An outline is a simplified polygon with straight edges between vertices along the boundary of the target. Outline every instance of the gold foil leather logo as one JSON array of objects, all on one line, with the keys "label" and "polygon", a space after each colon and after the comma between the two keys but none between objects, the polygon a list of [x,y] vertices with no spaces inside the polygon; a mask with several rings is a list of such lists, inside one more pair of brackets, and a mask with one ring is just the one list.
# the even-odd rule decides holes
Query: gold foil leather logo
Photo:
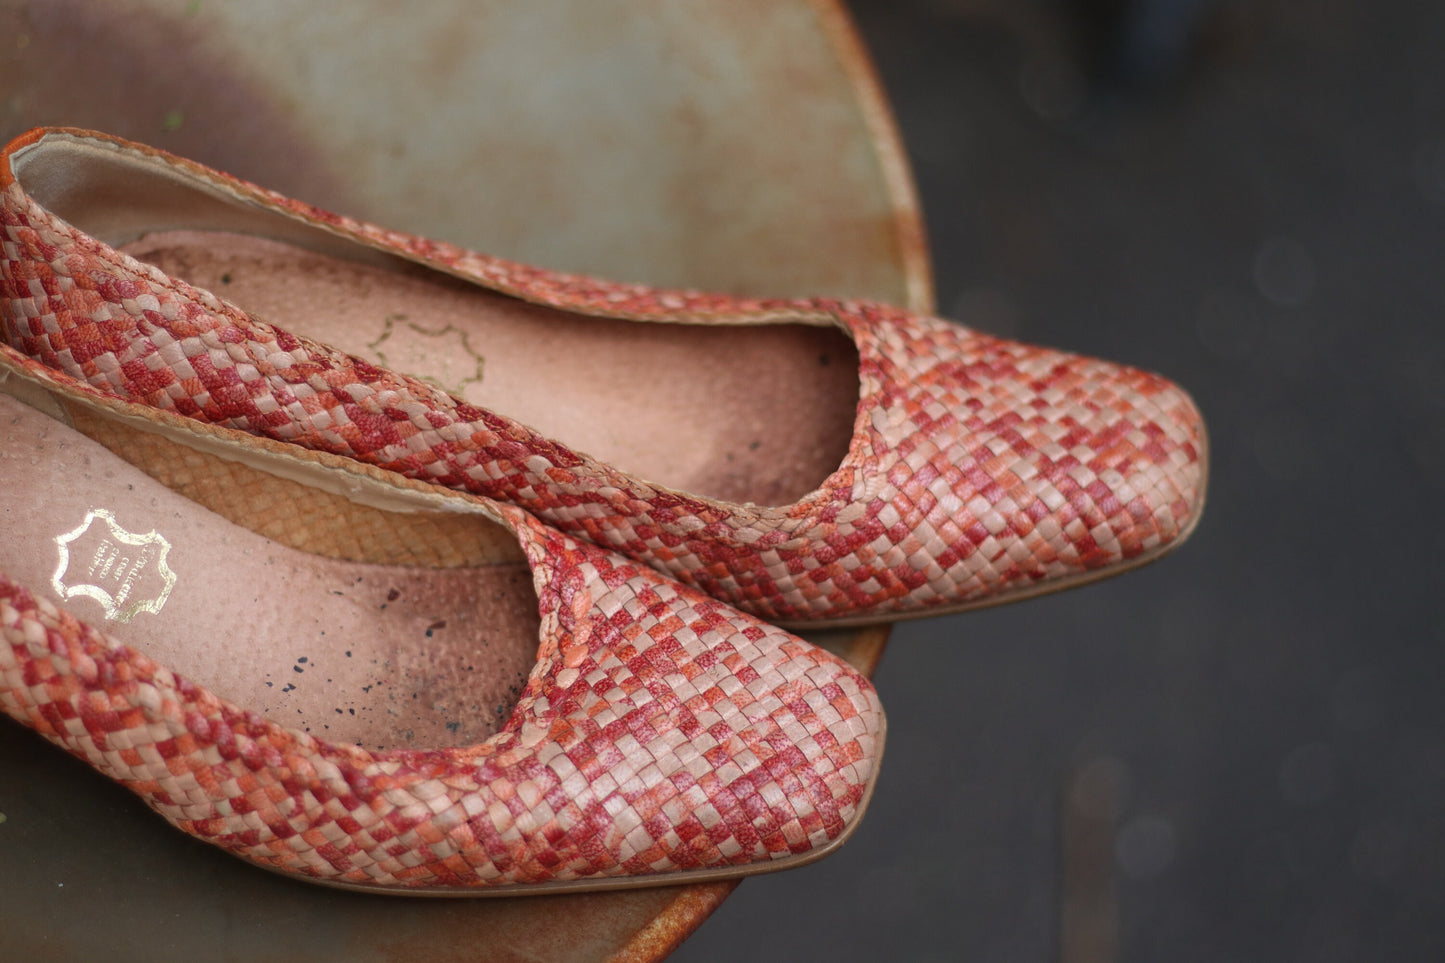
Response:
[{"label": "gold foil leather logo", "polygon": [[155,531],[139,535],[123,529],[107,509],[91,509],[77,528],[55,538],[59,551],[59,560],[51,585],[61,598],[89,597],[103,605],[106,619],[124,623],[140,612],[158,613],[164,605],[176,581],[176,576],[166,563],[171,544]]}]

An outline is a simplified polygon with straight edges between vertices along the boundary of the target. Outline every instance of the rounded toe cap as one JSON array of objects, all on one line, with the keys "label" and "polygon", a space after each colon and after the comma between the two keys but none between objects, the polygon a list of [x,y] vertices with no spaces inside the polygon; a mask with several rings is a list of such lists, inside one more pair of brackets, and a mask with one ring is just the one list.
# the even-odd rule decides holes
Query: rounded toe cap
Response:
[{"label": "rounded toe cap", "polygon": [[1095,578],[1150,560],[1180,543],[1194,528],[1202,511],[1207,475],[1207,443],[1203,415],[1185,390],[1164,377],[1125,365],[986,335],[943,321],[914,319],[877,351],[865,392],[872,405],[874,476],[887,479],[878,517],[890,535],[886,562],[906,593],[890,601],[898,612],[964,608],[1021,598]]}]

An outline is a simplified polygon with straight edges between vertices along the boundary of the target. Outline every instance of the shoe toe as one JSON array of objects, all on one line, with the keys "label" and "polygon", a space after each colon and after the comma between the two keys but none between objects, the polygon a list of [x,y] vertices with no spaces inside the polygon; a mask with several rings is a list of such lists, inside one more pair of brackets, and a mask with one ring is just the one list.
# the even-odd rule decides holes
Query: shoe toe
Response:
[{"label": "shoe toe", "polygon": [[1010,341],[975,337],[957,384],[964,389],[955,400],[961,431],[949,438],[965,479],[964,530],[967,537],[999,540],[1000,580],[1038,580],[1107,568],[1140,559],[1176,543],[1192,529],[1201,508],[1205,474],[1205,438],[1202,416],[1186,392],[1161,376],[1127,366]]},{"label": "shoe toe", "polygon": [[894,533],[890,570],[907,575],[908,599],[894,599],[898,610],[967,608],[1027,596],[1098,577],[1155,558],[1190,534],[1202,509],[1206,477],[1206,437],[1201,413],[1186,392],[1168,379],[1136,368],[977,333],[945,321],[912,320],[882,346],[871,384],[876,465],[886,474],[889,504],[879,519]]}]

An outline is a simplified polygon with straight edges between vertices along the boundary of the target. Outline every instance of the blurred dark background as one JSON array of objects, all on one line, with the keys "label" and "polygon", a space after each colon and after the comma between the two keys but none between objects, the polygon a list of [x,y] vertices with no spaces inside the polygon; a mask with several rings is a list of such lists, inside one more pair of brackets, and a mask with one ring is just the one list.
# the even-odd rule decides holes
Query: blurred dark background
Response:
[{"label": "blurred dark background", "polygon": [[1096,586],[996,610],[898,625],[876,680],[890,714],[890,734],[882,781],[865,824],[842,853],[804,870],[746,881],[673,959],[1063,961],[1445,960],[1445,636],[1432,601],[1442,589],[1445,469],[1445,4],[1354,0],[852,0],[850,5],[886,84],[913,161],[932,243],[941,313],[980,328],[1133,363],[1171,375],[1195,393],[1212,429],[1212,485],[1204,521],[1190,544],[1155,566]]}]

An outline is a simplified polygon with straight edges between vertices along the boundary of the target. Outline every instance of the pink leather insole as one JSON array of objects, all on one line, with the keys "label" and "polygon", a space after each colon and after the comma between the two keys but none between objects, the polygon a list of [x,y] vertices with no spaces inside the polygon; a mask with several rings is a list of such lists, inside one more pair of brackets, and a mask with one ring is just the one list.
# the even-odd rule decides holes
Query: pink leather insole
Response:
[{"label": "pink leather insole", "polygon": [[788,505],[813,490],[843,462],[852,432],[859,392],[857,352],[850,339],[836,328],[801,325],[707,326],[644,323],[583,317],[502,296],[400,261],[396,270],[336,259],[281,242],[225,232],[167,231],[146,235],[121,250],[222,297],[277,326],[434,384],[652,482],[719,499],[768,505]]},{"label": "pink leather insole", "polygon": [[[341,561],[296,551],[241,528],[171,491],[89,438],[0,392],[0,570],[91,624],[240,706],[325,738],[373,747],[433,748],[473,744],[489,737],[509,715],[537,655],[539,615],[529,567],[520,563],[461,569],[428,569]],[[155,611],[137,610],[127,622],[108,618],[105,597],[121,612],[160,599]]]}]

